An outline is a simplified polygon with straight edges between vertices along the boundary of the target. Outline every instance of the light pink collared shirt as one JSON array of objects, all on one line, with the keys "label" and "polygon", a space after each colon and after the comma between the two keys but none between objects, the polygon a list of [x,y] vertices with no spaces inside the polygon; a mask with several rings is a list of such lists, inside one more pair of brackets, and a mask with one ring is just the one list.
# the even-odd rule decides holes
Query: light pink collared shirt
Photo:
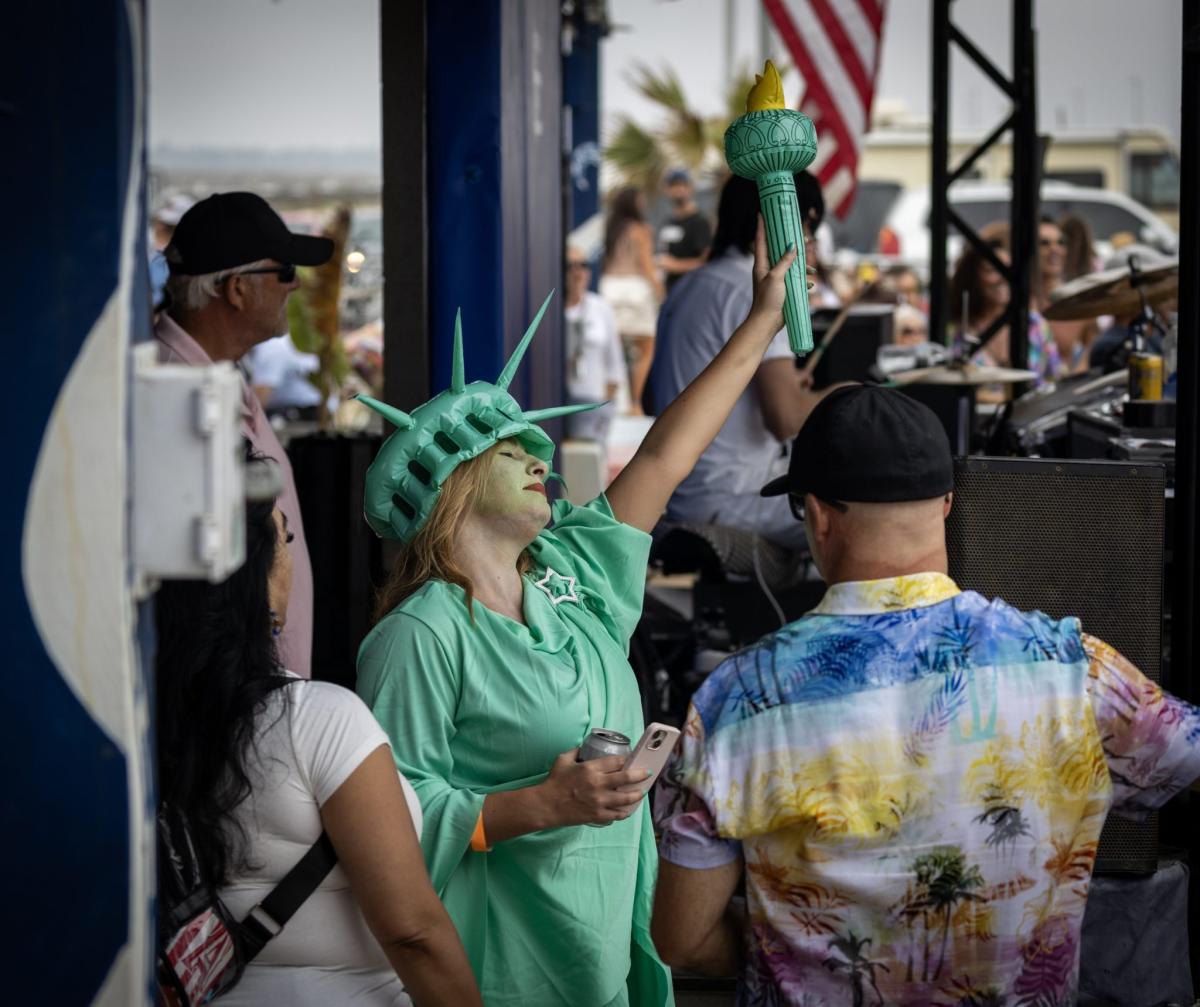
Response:
[{"label": "light pink collared shirt", "polygon": [[[292,584],[285,625],[279,640],[279,657],[282,665],[304,678],[311,678],[313,587],[312,574],[302,518],[290,463],[271,426],[256,395],[243,379],[243,432],[256,451],[276,461],[282,469],[284,488],[276,503],[285,516],[294,538],[290,545],[293,567]],[[167,314],[162,313],[153,333],[159,342],[159,360],[165,363],[179,363],[195,366],[209,365],[213,362],[203,348]]]}]

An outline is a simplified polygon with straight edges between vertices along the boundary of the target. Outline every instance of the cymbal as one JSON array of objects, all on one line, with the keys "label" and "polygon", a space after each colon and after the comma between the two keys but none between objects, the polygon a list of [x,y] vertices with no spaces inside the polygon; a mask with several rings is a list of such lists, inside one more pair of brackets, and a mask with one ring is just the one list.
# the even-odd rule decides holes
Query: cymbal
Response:
[{"label": "cymbal", "polygon": [[1137,314],[1141,305],[1139,290],[1144,292],[1148,303],[1153,304],[1176,296],[1178,292],[1178,261],[1139,270],[1142,280],[1140,288],[1132,287],[1130,269],[1122,267],[1078,277],[1051,293],[1049,305],[1043,314],[1049,321],[1088,319],[1108,314],[1123,316]]},{"label": "cymbal", "polygon": [[922,368],[893,374],[889,376],[891,381],[898,385],[923,384],[950,385],[983,385],[999,383],[1019,383],[1035,380],[1038,376],[1036,371],[967,364],[963,367],[939,366]]}]

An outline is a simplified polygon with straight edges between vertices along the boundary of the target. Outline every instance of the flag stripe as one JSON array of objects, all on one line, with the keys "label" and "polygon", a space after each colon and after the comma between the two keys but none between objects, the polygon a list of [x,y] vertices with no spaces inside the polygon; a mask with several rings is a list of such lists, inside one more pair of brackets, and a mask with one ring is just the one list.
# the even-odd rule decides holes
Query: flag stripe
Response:
[{"label": "flag stripe", "polygon": [[836,54],[841,57],[841,63],[855,90],[862,107],[867,108],[870,104],[873,87],[864,66],[871,66],[848,36],[843,24],[831,8],[828,0],[810,0],[812,9],[820,22]]},{"label": "flag stripe", "polygon": [[777,27],[795,62],[798,70],[804,78],[808,97],[817,104],[821,111],[820,126],[827,126],[837,139],[839,147],[853,146],[852,140],[842,118],[810,56],[808,49],[781,0],[764,0],[765,6],[774,19]]},{"label": "flag stripe", "polygon": [[818,154],[811,168],[825,190],[826,201],[840,217],[847,213],[855,195],[860,148],[870,122],[870,113],[881,60],[881,40],[886,0],[763,0],[764,9],[770,15],[804,82],[805,92],[797,106],[812,118],[818,137]]},{"label": "flag stripe", "polygon": [[845,65],[843,55],[826,34],[809,0],[785,0],[785,8],[789,10],[794,26],[804,25],[804,31],[796,33],[803,41],[808,57],[850,135],[856,137],[866,131],[864,104],[857,92]]},{"label": "flag stripe", "polygon": [[883,0],[859,0],[859,6],[876,36],[881,37],[884,18]]}]

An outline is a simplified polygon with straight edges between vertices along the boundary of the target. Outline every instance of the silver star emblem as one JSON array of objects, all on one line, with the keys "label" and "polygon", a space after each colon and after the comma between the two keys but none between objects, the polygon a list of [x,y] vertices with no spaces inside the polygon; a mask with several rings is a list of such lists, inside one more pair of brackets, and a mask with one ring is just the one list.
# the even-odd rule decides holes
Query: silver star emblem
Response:
[{"label": "silver star emblem", "polygon": [[566,601],[578,603],[579,599],[575,593],[576,578],[572,576],[562,576],[548,566],[542,579],[535,582],[535,586],[544,592],[551,601],[554,606]]}]

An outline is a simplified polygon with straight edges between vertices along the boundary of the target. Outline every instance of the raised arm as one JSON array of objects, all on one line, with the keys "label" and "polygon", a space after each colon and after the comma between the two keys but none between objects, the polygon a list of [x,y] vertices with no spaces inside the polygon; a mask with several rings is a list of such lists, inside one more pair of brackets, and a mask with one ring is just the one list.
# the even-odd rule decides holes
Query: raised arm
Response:
[{"label": "raised arm", "polygon": [[795,250],[787,252],[773,268],[768,266],[764,228],[760,217],[755,245],[754,300],[748,316],[709,365],[662,413],[651,428],[634,457],[608,489],[606,494],[616,519],[648,532],[655,526],[676,487],[685,478],[726,421],[738,399],[757,372],[768,345],[783,324],[782,310],[785,294],[784,278],[795,257]]},{"label": "raised arm", "polygon": [[454,926],[432,887],[388,745],[382,745],[369,755],[321,807],[321,818],[368,925],[407,990],[418,1004],[451,1007],[483,1005],[465,950]]}]

